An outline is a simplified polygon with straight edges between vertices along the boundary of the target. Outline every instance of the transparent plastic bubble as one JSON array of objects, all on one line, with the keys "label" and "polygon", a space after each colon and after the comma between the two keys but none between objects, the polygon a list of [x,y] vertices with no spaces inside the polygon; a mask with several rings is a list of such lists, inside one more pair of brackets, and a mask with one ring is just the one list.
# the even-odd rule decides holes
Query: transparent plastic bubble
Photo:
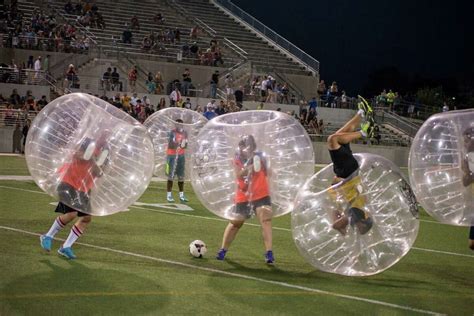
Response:
[{"label": "transparent plastic bubble", "polygon": [[88,214],[102,216],[125,210],[142,195],[151,180],[153,167],[153,145],[144,126],[127,114],[101,99],[82,93],[72,93],[58,98],[48,104],[35,118],[30,128],[26,142],[26,159],[29,171],[35,181],[40,188],[63,203],[77,210]]},{"label": "transparent plastic bubble", "polygon": [[[271,197],[272,207],[274,217],[290,213],[293,207],[292,203],[298,190],[314,172],[314,154],[312,144],[302,125],[292,117],[283,113],[274,111],[244,111],[219,116],[209,121],[199,134],[196,141],[196,148],[192,155],[192,168],[191,177],[194,190],[196,194],[205,207],[218,216],[228,219],[243,219],[241,214],[235,209],[236,195],[238,187],[251,202],[255,196],[251,189],[259,180],[257,175],[262,169],[266,175],[266,183]],[[244,164],[252,170],[238,182],[234,168],[236,159],[239,159],[239,143],[251,135],[255,141],[255,155]]]},{"label": "transparent plastic bubble", "polygon": [[[191,160],[191,156],[197,135],[202,127],[207,123],[207,119],[200,113],[188,109],[172,107],[161,110],[155,113],[146,120],[144,124],[148,131],[152,139],[154,146],[154,175],[161,180],[167,180],[170,172],[174,174],[173,170],[167,170],[167,162],[168,154],[177,158],[181,150],[184,152],[185,160],[184,180],[190,180]],[[182,119],[183,123],[175,122]],[[171,164],[176,168],[177,164]]]},{"label": "transparent plastic bubble", "polygon": [[398,168],[390,161],[380,156],[369,154],[355,154],[360,169],[344,181],[331,186],[334,176],[332,163],[310,178],[298,193],[292,215],[292,231],[296,246],[305,259],[315,267],[323,271],[350,276],[365,276],[380,273],[396,263],[409,251],[417,236],[419,224],[416,201],[409,185]]},{"label": "transparent plastic bubble", "polygon": [[465,226],[474,225],[474,110],[465,110],[461,111],[452,111],[433,115],[424,123],[417,133],[413,141],[409,157],[409,173],[412,186],[418,201],[429,214],[441,222],[454,225]]}]

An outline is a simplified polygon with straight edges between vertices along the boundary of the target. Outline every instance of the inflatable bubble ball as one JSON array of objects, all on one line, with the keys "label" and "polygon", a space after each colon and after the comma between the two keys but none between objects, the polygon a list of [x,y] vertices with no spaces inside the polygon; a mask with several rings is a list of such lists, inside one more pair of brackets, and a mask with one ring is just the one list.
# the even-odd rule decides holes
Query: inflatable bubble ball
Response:
[{"label": "inflatable bubble ball", "polygon": [[48,104],[35,118],[28,133],[25,151],[28,168],[34,180],[40,188],[66,205],[78,211],[92,215],[107,215],[125,210],[142,195],[151,180],[153,167],[153,145],[144,126],[127,114],[101,99],[82,93],[72,93],[58,98]]},{"label": "inflatable bubble ball", "polygon": [[154,175],[161,180],[166,180],[178,172],[172,169],[177,169],[179,157],[184,155],[185,166],[184,169],[184,180],[190,180],[191,160],[191,155],[193,147],[196,143],[196,137],[202,127],[207,123],[207,119],[200,113],[188,109],[172,107],[160,110],[149,117],[144,124],[148,131],[152,139],[154,146]]},{"label": "inflatable bubble ball", "polygon": [[[273,217],[284,215],[292,211],[294,198],[298,190],[314,172],[314,155],[312,143],[302,125],[294,118],[284,113],[273,111],[243,111],[219,116],[211,120],[203,127],[196,140],[196,146],[192,156],[192,164],[191,177],[194,190],[196,194],[205,207],[218,216],[231,220],[241,220],[252,216],[260,200],[267,197],[271,198]],[[245,214],[238,210],[237,203],[246,203],[251,206]]]},{"label": "inflatable bubble ball", "polygon": [[349,177],[338,183],[333,183],[334,175],[332,164],[325,167],[308,180],[298,193],[292,215],[292,228],[293,238],[299,251],[308,262],[319,270],[349,276],[365,276],[379,273],[395,264],[409,251],[415,241],[419,227],[418,212],[415,198],[408,183],[398,168],[390,161],[380,156],[369,154],[355,154],[360,168]]},{"label": "inflatable bubble ball", "polygon": [[470,110],[454,111],[441,113],[431,116],[422,126],[417,133],[412,144],[409,157],[409,173],[412,186],[418,201],[426,212],[442,223],[461,226],[474,226],[474,110]]}]

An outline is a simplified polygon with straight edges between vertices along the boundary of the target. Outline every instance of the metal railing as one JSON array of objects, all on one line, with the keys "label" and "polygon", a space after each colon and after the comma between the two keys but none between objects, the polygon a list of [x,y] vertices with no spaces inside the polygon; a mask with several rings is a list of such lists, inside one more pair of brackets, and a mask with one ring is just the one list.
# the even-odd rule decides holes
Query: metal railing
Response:
[{"label": "metal railing", "polygon": [[319,73],[319,61],[309,55],[299,48],[265,25],[244,11],[229,0],[211,0],[215,5],[224,9],[232,14],[266,37],[270,41],[274,43],[284,51],[288,52],[289,54],[293,56],[310,71],[314,74]]},{"label": "metal railing", "polygon": [[376,117],[376,121],[380,124],[390,124],[397,128],[412,138],[415,136],[419,128],[420,127],[410,122],[398,115],[392,112],[385,110],[376,109],[375,111]]},{"label": "metal railing", "polygon": [[41,71],[35,71],[34,69],[26,68],[23,69],[19,68],[4,67],[0,67],[0,82],[5,83],[21,84],[36,85],[48,85],[48,83],[45,79],[46,74],[45,71],[39,70]]},{"label": "metal railing", "polygon": [[0,106],[0,127],[6,126],[9,127],[14,127],[18,124],[21,126],[25,125],[25,120],[30,119],[32,122],[37,113],[35,111],[31,111],[20,109],[10,109],[6,107]]}]

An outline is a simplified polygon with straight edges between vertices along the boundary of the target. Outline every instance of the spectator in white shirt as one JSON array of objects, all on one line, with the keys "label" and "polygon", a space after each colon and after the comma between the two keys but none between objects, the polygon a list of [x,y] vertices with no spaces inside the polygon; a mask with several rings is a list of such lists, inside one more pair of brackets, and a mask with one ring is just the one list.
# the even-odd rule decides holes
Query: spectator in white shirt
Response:
[{"label": "spectator in white shirt", "polygon": [[171,93],[169,97],[170,99],[170,106],[176,106],[176,103],[181,100],[181,94],[178,88],[179,87],[175,87],[175,88]]},{"label": "spectator in white shirt", "polygon": [[38,82],[41,78],[41,74],[40,74],[42,66],[40,65],[42,64],[41,59],[41,55],[40,57],[39,55],[34,64],[35,76],[34,74],[35,82],[35,83],[39,83]]}]

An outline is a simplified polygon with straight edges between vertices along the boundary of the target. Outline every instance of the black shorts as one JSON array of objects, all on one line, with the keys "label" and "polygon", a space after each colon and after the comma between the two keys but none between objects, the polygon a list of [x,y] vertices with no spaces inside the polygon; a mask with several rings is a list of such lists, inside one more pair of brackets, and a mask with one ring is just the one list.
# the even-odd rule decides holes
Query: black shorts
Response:
[{"label": "black shorts", "polygon": [[253,213],[255,213],[256,209],[263,206],[271,206],[271,200],[270,196],[267,196],[260,199],[253,201],[246,202],[236,203],[235,207],[234,212],[242,216],[247,219],[251,217]]},{"label": "black shorts", "polygon": [[470,240],[474,240],[474,226],[471,226],[470,229],[469,238]]},{"label": "black shorts", "polygon": [[337,177],[342,178],[347,178],[356,171],[360,167],[357,161],[354,157],[350,148],[350,144],[343,144],[339,149],[335,150],[329,150],[330,156],[333,163],[333,170]]},{"label": "black shorts", "polygon": [[79,217],[85,216],[90,215],[77,210],[80,209],[86,211],[90,211],[90,203],[88,194],[77,190],[70,185],[66,183],[60,183],[57,190],[60,200],[54,212],[58,212],[64,214],[72,212],[77,212]]}]

